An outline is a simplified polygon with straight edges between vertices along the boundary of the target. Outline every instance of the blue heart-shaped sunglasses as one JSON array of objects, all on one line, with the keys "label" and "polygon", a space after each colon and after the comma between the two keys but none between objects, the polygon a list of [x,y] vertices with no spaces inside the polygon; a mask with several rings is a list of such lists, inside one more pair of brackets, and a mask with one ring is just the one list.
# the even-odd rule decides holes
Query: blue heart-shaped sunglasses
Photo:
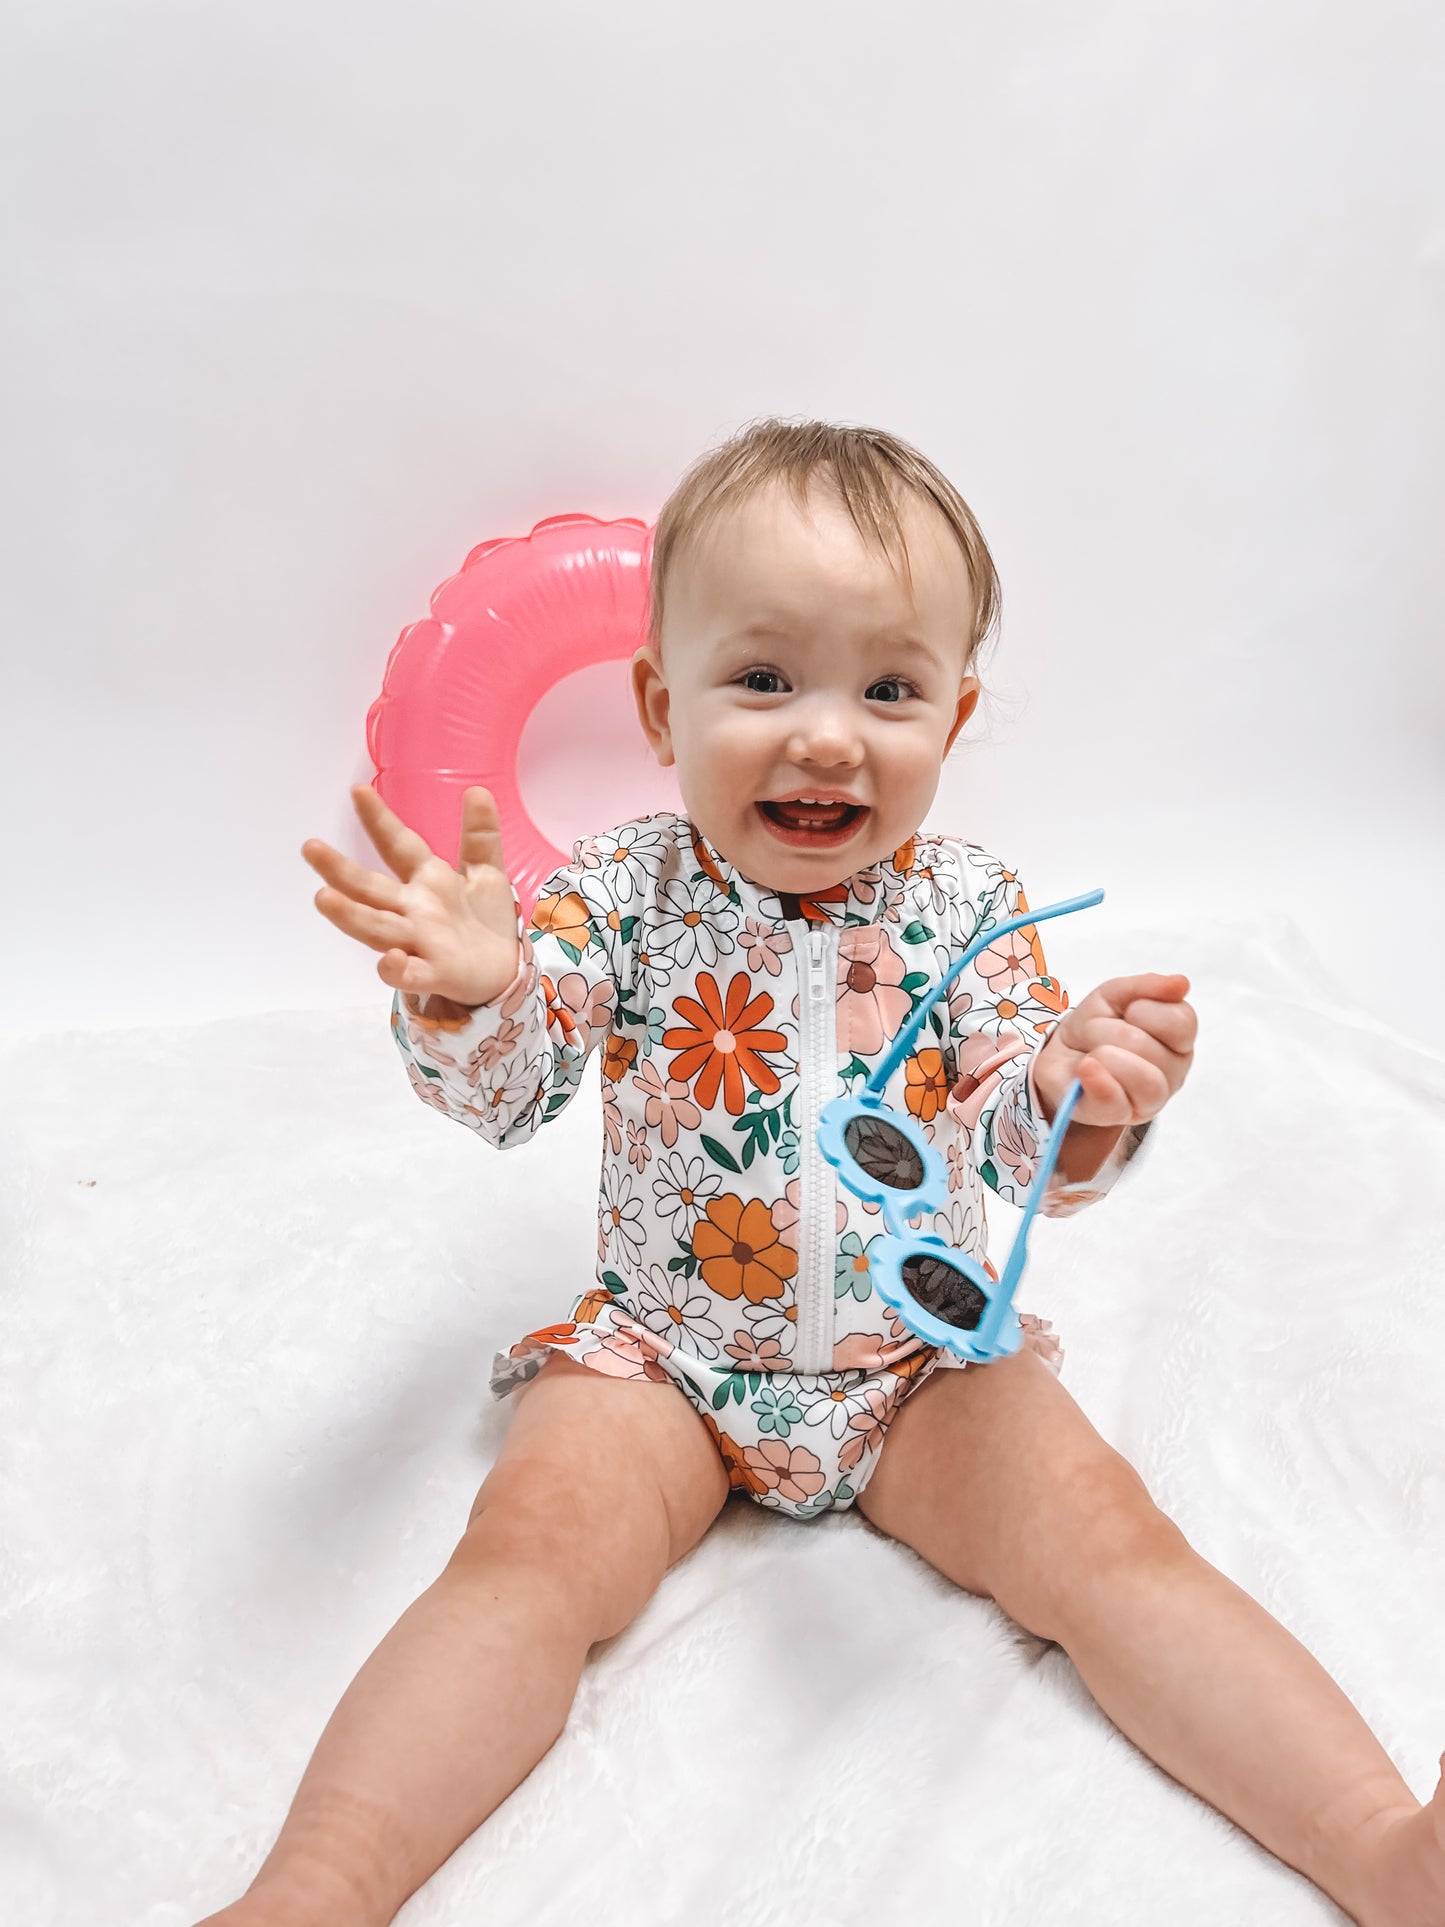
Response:
[{"label": "blue heart-shaped sunglasses", "polygon": [[1096,890],[1014,917],[976,936],[899,1032],[890,1051],[859,1091],[832,1100],[821,1112],[815,1137],[820,1151],[855,1196],[881,1206],[887,1233],[870,1257],[871,1281],[909,1330],[929,1344],[944,1348],[972,1362],[986,1363],[1018,1351],[1023,1333],[1011,1300],[1025,1264],[1028,1233],[1046,1188],[1082,1084],[1075,1079],[1064,1094],[1044,1145],[1002,1276],[995,1282],[977,1259],[937,1237],[912,1230],[909,1221],[925,1210],[943,1208],[947,1198],[946,1166],[916,1121],[885,1103],[882,1093],[890,1075],[904,1059],[933,1005],[978,953],[1007,933],[1102,902],[1104,890]]}]

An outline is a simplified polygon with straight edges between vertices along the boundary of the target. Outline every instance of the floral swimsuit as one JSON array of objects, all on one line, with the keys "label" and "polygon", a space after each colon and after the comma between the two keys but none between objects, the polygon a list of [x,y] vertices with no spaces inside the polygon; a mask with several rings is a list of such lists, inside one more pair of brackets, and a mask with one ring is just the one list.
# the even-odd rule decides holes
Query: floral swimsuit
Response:
[{"label": "floral swimsuit", "polygon": [[[853,1503],[874,1468],[891,1415],[932,1369],[966,1366],[913,1336],[872,1288],[869,1260],[883,1231],[880,1213],[843,1188],[814,1143],[817,1114],[833,1095],[858,1088],[916,1006],[975,935],[1029,907],[1015,873],[973,843],[918,833],[888,858],[809,898],[762,888],[735,870],[685,816],[663,812],[577,842],[572,861],[548,878],[529,925],[518,915],[521,963],[506,991],[463,1018],[441,1021],[394,1002],[392,1028],[417,1094],[500,1149],[529,1139],[573,1098],[593,1046],[602,1045],[603,1149],[596,1276],[558,1322],[528,1334],[494,1361],[492,1392],[502,1398],[557,1351],[604,1375],[676,1383],[710,1427],[735,1489],[800,1519]],[[1019,1205],[1033,1179],[1043,1130],[1031,1066],[1069,1000],[1046,966],[1036,929],[1029,925],[984,948],[940,1001],[884,1096],[913,1115],[947,1162],[948,1206],[918,1224],[987,1263],[983,1186]],[[1105,1166],[1085,1184],[1052,1179],[1041,1212],[1063,1217],[1104,1195],[1134,1155],[1149,1127],[1125,1130]],[[1058,1371],[1062,1354],[1047,1322],[1020,1312],[1026,1342]]]}]

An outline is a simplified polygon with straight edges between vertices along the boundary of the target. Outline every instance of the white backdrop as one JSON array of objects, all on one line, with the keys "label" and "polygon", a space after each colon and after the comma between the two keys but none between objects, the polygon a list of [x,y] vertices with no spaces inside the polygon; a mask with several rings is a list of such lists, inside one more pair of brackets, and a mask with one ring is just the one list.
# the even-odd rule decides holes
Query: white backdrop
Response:
[{"label": "white backdrop", "polygon": [[[763,411],[875,422],[911,437],[951,473],[981,517],[1003,573],[1007,614],[991,687],[929,821],[989,844],[1019,866],[1036,900],[1101,883],[1119,927],[1172,912],[1283,920],[1386,1021],[1445,1042],[1445,1016],[1420,972],[1445,933],[1434,848],[1442,813],[1439,583],[1445,258],[1445,18],[1435,6],[1230,2],[1192,10],[744,0],[723,11],[660,4],[207,6],[32,0],[11,11],[2,118],[19,195],[6,196],[5,789],[10,800],[4,1024],[27,1030],[375,1000],[372,962],[317,917],[298,844],[314,833],[352,846],[346,784],[369,773],[361,727],[393,639],[475,541],[566,510],[650,516],[700,448]],[[1188,956],[1117,955],[1110,968],[1190,967]]]},{"label": "white backdrop", "polygon": [[[1060,1322],[1073,1390],[1198,1544],[1324,1658],[1426,1798],[1445,1730],[1439,1639],[1441,1093],[1445,1088],[1441,586],[1445,308],[1445,14],[1433,0],[1215,0],[1202,6],[827,0],[525,5],[12,0],[0,66],[3,460],[0,1010],[0,1057],[0,1392],[17,1476],[0,1479],[10,1808],[1,1886],[36,1927],[181,1927],[250,1878],[345,1679],[445,1556],[506,1420],[483,1392],[490,1351],[557,1315],[590,1261],[597,1089],[505,1170],[406,1092],[371,959],[317,916],[299,844],[316,833],[364,855],[345,790],[369,772],[362,727],[394,638],[475,542],[568,510],[650,517],[699,449],[762,412],[873,422],[911,437],[953,476],[981,518],[1005,580],[1003,640],[931,818],[1016,863],[1035,903],[1102,884],[1106,904],[1055,929],[1048,955],[1076,995],[1115,970],[1190,969],[1202,1022],[1198,1068],[1117,1208],[1038,1232],[1027,1303]],[[590,1674],[564,1742],[412,1907],[415,1920],[710,1917],[743,1859],[749,1885],[727,1920],[779,1919],[957,1918],[963,1892],[978,1919],[1320,1921],[1329,1905],[1127,1748],[1065,1664],[843,1516],[796,1532],[739,1505]],[[976,1867],[966,1831],[898,1856],[928,1799],[1010,1846]],[[710,1723],[718,1707],[765,1706],[772,1751]],[[637,1785],[660,1859],[629,1865]],[[530,1262],[544,1215],[557,1275]],[[726,1800],[695,1801],[699,1757]]]}]

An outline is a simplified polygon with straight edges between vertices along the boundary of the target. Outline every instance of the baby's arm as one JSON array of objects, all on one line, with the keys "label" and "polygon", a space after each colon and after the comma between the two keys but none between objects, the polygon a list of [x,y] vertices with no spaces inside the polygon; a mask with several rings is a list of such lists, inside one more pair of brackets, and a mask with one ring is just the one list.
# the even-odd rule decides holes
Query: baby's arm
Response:
[{"label": "baby's arm", "polygon": [[[1009,1202],[1022,1206],[1031,1186],[1039,1147],[1069,1083],[1077,1076],[1083,1088],[1040,1209],[1045,1216],[1065,1217],[1105,1196],[1138,1152],[1156,1114],[1186,1075],[1195,1027],[1194,1012],[1182,1001],[1188,979],[1156,976],[1110,980],[1072,1010],[1065,990],[1047,971],[1036,926],[1025,926],[976,959],[974,1007],[986,1014],[1009,1013],[992,1036],[979,1029],[959,1046],[963,1075],[949,1099],[950,1113],[971,1132],[974,1158],[985,1182]],[[980,911],[997,923],[1029,909],[1018,880],[1007,872]]]},{"label": "baby's arm", "polygon": [[[546,882],[528,926],[517,909],[518,967],[510,983],[493,999],[470,1010],[451,1004],[418,1008],[416,1000],[399,991],[393,1005],[392,1030],[417,1095],[501,1148],[525,1141],[566,1106],[579,1087],[586,1059],[597,1043],[611,1035],[617,995],[610,938],[614,935],[604,916],[578,892],[581,865],[560,868]],[[596,895],[599,881],[588,873],[589,893]]]},{"label": "baby's arm", "polygon": [[560,1110],[576,1090],[589,1049],[610,1031],[615,1000],[611,924],[575,891],[579,868],[555,873],[527,929],[502,865],[497,811],[490,793],[478,786],[465,792],[458,870],[443,862],[365,786],[351,792],[366,829],[399,881],[366,870],[318,841],[307,842],[302,853],[331,886],[317,893],[317,907],[337,926],[382,953],[377,972],[395,991],[391,1027],[414,1087],[423,1100],[500,1146],[523,1141]]}]

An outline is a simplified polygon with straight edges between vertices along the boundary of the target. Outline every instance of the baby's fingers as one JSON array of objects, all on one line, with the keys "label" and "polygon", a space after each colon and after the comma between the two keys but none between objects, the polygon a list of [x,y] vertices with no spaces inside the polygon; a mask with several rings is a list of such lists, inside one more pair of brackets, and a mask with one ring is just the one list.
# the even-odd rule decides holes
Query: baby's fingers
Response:
[{"label": "baby's fingers", "polygon": [[[1188,1051],[1177,1051],[1141,1025],[1118,1018],[1097,1018],[1090,1023],[1088,1034],[1088,1048],[1096,1054],[1103,1046],[1115,1046],[1119,1051],[1131,1053],[1159,1069],[1174,1090],[1181,1084],[1189,1068]],[[1130,1008],[1137,1011],[1140,1007],[1137,1002]]]},{"label": "baby's fingers", "polygon": [[356,784],[350,789],[353,805],[373,843],[390,868],[404,881],[409,881],[422,864],[431,859],[432,851],[423,838],[404,824],[388,807],[370,785]]},{"label": "baby's fingers", "polygon": [[1172,1051],[1186,1055],[1193,1051],[1198,1029],[1197,1014],[1189,1003],[1138,998],[1128,1004],[1123,1015],[1126,1021],[1143,1029]]},{"label": "baby's fingers", "polygon": [[389,949],[377,960],[377,973],[383,982],[393,989],[417,995],[429,995],[437,989],[434,969],[424,961],[401,949]]},{"label": "baby's fingers", "polygon": [[[1122,1095],[1125,1108],[1121,1114],[1111,1118],[1110,1122],[1126,1123],[1152,1118],[1162,1110],[1172,1094],[1170,1081],[1158,1066],[1133,1052],[1109,1043],[1096,1048],[1087,1062],[1106,1074]],[[1080,1066],[1076,1071],[1089,1094],[1093,1095],[1093,1089]]]},{"label": "baby's fingers", "polygon": [[384,952],[404,945],[411,932],[406,919],[388,912],[376,910],[357,903],[341,891],[324,887],[316,895],[314,901],[319,911],[339,929],[370,947]]},{"label": "baby's fingers", "polygon": [[1080,1123],[1113,1124],[1122,1121],[1127,1115],[1130,1104],[1128,1094],[1107,1068],[1094,1055],[1090,1054],[1080,1058],[1073,1068],[1073,1075],[1078,1078],[1083,1088],[1074,1116]]},{"label": "baby's fingers", "polygon": [[401,911],[403,895],[401,885],[392,879],[367,869],[319,839],[309,839],[302,847],[301,853],[306,861],[327,883],[356,901],[380,910]]},{"label": "baby's fingers", "polygon": [[458,866],[464,874],[479,866],[503,867],[499,815],[493,794],[483,786],[471,786],[464,792]]}]

